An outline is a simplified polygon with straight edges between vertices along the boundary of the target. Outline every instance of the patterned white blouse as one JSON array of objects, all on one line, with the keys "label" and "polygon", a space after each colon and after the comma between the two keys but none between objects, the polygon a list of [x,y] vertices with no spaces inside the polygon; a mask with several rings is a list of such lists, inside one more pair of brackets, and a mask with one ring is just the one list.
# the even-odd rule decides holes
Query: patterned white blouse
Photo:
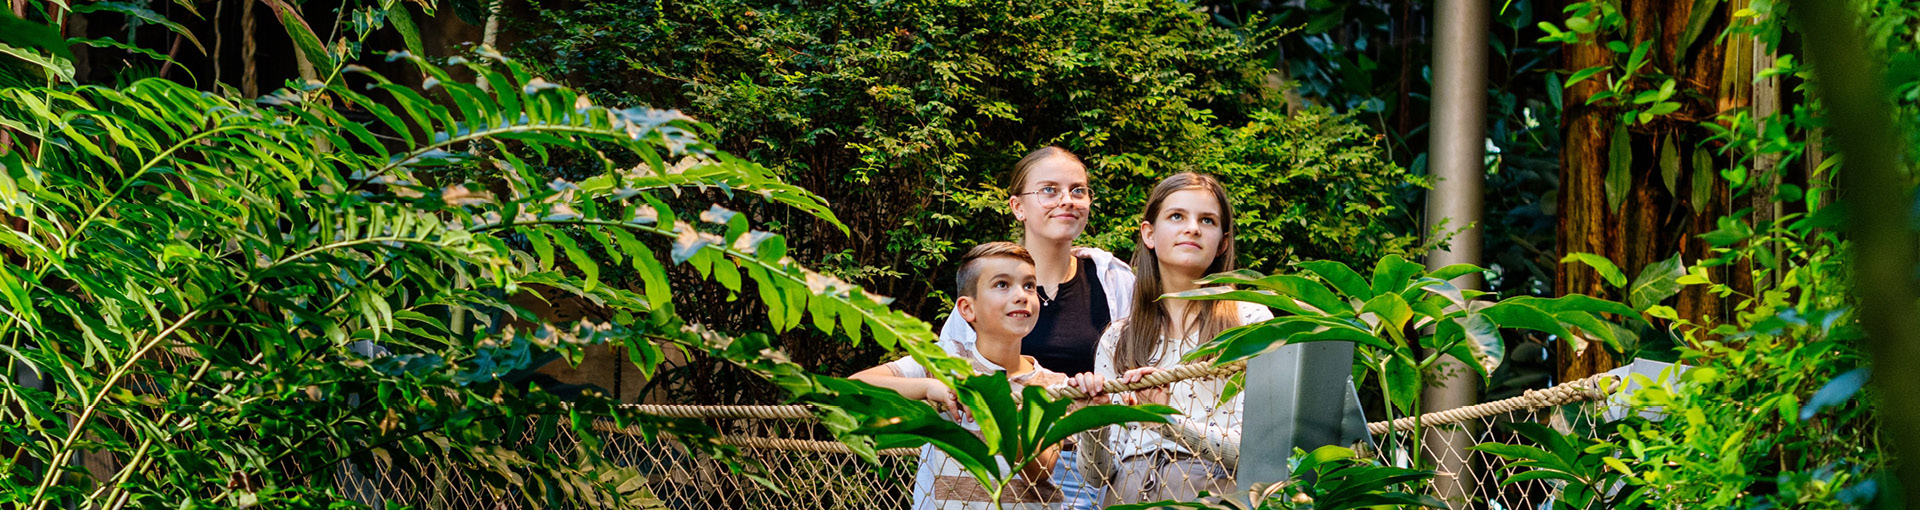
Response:
[{"label": "patterned white blouse", "polygon": [[[1214,447],[1224,447],[1236,450],[1240,440],[1242,416],[1244,409],[1244,393],[1236,394],[1223,405],[1220,401],[1229,381],[1225,378],[1181,380],[1168,386],[1168,405],[1180,411],[1182,415],[1174,417],[1170,425],[1182,428],[1182,437],[1201,438]],[[1187,446],[1193,441],[1164,437],[1161,433],[1138,424],[1129,424],[1123,427],[1117,426],[1109,431],[1110,445],[1115,460],[1162,450],[1188,454],[1200,454]],[[1105,330],[1098,344],[1094,366],[1095,372],[1111,380],[1120,377],[1114,362],[1116,348],[1121,332],[1130,321],[1123,319],[1114,322]],[[1190,332],[1183,341],[1173,342],[1163,336],[1149,361],[1150,366],[1167,369],[1180,365],[1181,356],[1207,340],[1198,338],[1198,332]],[[1274,317],[1266,306],[1236,301],[1241,325],[1264,321]],[[1120,395],[1114,395],[1115,403],[1120,402]],[[1204,456],[1216,460],[1214,454]]]}]

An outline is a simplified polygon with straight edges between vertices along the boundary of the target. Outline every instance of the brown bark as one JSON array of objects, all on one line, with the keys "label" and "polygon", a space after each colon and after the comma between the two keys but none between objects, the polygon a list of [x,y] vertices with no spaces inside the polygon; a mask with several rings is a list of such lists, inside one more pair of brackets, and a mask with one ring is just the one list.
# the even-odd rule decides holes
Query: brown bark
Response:
[{"label": "brown bark", "polygon": [[[1576,85],[1564,97],[1565,150],[1562,154],[1557,246],[1561,254],[1584,252],[1604,256],[1616,263],[1631,281],[1647,266],[1680,253],[1684,264],[1696,263],[1710,248],[1698,236],[1716,228],[1716,219],[1734,209],[1724,181],[1716,177],[1710,189],[1694,189],[1692,151],[1713,150],[1711,172],[1727,165],[1727,160],[1703,142],[1708,134],[1696,125],[1730,109],[1748,106],[1751,89],[1734,83],[1751,81],[1751,67],[1723,66],[1720,61],[1751,57],[1751,52],[1734,44],[1722,45],[1715,41],[1733,7],[1722,6],[1682,60],[1678,40],[1690,16],[1693,3],[1629,0],[1620,6],[1629,23],[1621,35],[1629,47],[1654,40],[1649,67],[1641,73],[1666,72],[1675,76],[1683,108],[1674,114],[1648,123],[1619,124],[1621,110],[1600,105],[1588,106],[1586,99],[1604,90],[1605,78],[1625,79],[1614,69]],[[1608,370],[1619,364],[1598,341],[1590,343],[1581,351],[1564,342],[1553,346],[1557,380],[1572,380]],[[1561,264],[1556,267],[1555,295],[1582,294],[1623,301],[1629,298],[1625,290],[1612,287],[1594,271],[1583,264]],[[1618,128],[1629,130],[1631,190],[1617,211],[1609,207],[1604,184],[1611,165],[1609,150],[1611,137]],[[1683,320],[1708,327],[1726,320],[1726,302],[1708,293],[1704,286],[1689,286],[1669,303]],[[1604,49],[1604,42],[1585,41],[1566,46],[1563,52],[1567,72],[1617,63],[1626,57]],[[1658,152],[1665,137],[1673,137],[1684,155],[1680,174],[1672,191],[1663,184]],[[1726,282],[1751,273],[1738,266],[1715,272],[1713,281]],[[1626,96],[1661,85],[1656,80],[1636,80]],[[1696,210],[1689,197],[1705,192],[1711,196]]]},{"label": "brown bark", "polygon": [[241,57],[243,70],[241,79],[242,83],[241,88],[242,94],[247,97],[255,97],[259,96],[257,64],[255,56],[257,46],[256,31],[255,0],[243,0],[243,7],[241,17]]},{"label": "brown bark", "polygon": [[[1557,225],[1559,253],[1589,252],[1618,260],[1618,231],[1609,227],[1612,214],[1608,211],[1604,183],[1610,126],[1594,108],[1586,106],[1586,99],[1603,90],[1601,80],[1589,79],[1570,88],[1564,96],[1565,146],[1562,153]],[[1593,347],[1578,352],[1563,342],[1553,344],[1557,380],[1567,380],[1604,370],[1613,363]],[[1607,291],[1599,274],[1587,267],[1560,263],[1556,266],[1555,295],[1580,294],[1607,296]],[[1579,70],[1612,63],[1613,53],[1600,45],[1576,43],[1565,47],[1566,70]]]}]

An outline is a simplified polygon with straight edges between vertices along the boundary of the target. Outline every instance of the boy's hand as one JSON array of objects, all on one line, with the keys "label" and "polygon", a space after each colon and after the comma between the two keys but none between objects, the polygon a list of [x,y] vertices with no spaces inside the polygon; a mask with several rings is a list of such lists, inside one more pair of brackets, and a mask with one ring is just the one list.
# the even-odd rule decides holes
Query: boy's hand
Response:
[{"label": "boy's hand", "polygon": [[931,404],[937,411],[958,421],[965,419],[970,419],[970,415],[964,405],[959,403],[952,390],[936,379],[922,379],[925,389],[925,400]]}]

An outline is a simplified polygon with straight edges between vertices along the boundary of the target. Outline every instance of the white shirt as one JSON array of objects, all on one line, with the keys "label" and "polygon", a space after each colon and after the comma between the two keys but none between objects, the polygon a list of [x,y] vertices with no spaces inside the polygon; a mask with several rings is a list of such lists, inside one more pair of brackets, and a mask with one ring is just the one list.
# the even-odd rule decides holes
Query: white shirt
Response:
[{"label": "white shirt", "polygon": [[[913,510],[989,510],[995,507],[990,503],[982,501],[940,499],[936,497],[936,478],[972,477],[961,466],[944,452],[929,444],[921,447],[920,464],[916,469],[913,492]],[[1024,385],[1048,386],[1063,383],[1067,376],[1042,367],[1030,356],[1020,356],[1031,369],[1019,374],[1006,374],[1016,393]],[[990,374],[1004,370],[1011,372],[981,355],[968,344],[943,345],[949,355],[968,360],[977,374]],[[915,378],[929,378],[929,373],[923,365],[909,356],[887,363],[900,377]],[[958,423],[968,430],[978,432],[980,427],[975,420],[965,420]],[[1045,506],[1038,504],[1026,505],[1008,504],[1004,508],[1036,508]],[[1004,460],[995,457],[1003,471],[1007,470]]]},{"label": "white shirt", "polygon": [[[1181,426],[1204,435],[1210,443],[1222,445],[1239,445],[1245,393],[1237,393],[1223,405],[1220,398],[1227,388],[1229,380],[1225,378],[1183,380],[1168,386],[1168,405],[1182,412],[1171,426]],[[1177,442],[1136,423],[1110,430],[1110,446],[1116,460],[1159,450],[1168,450],[1183,453],[1196,453]],[[1121,375],[1115,368],[1115,354],[1120,335],[1129,321],[1119,320],[1111,324],[1103,333],[1098,345],[1094,367],[1095,372],[1109,379],[1116,379]],[[1149,366],[1170,369],[1180,365],[1180,357],[1210,339],[1201,339],[1195,330],[1177,343],[1163,337],[1149,360]],[[1274,318],[1271,311],[1263,305],[1236,301],[1241,326]]]}]

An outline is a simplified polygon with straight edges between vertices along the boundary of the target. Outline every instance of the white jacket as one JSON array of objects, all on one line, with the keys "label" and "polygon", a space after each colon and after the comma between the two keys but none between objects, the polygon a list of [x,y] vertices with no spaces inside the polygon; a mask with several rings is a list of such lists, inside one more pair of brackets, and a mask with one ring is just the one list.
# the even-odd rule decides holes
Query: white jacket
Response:
[{"label": "white jacket", "polygon": [[[1075,247],[1071,250],[1074,257],[1086,259],[1093,264],[1106,296],[1111,320],[1117,321],[1130,315],[1136,277],[1128,264],[1109,252],[1090,247]],[[950,312],[941,329],[938,343],[947,352],[974,352],[977,339],[975,331],[959,314],[956,310]],[[992,367],[1001,370],[1005,368]]]}]

